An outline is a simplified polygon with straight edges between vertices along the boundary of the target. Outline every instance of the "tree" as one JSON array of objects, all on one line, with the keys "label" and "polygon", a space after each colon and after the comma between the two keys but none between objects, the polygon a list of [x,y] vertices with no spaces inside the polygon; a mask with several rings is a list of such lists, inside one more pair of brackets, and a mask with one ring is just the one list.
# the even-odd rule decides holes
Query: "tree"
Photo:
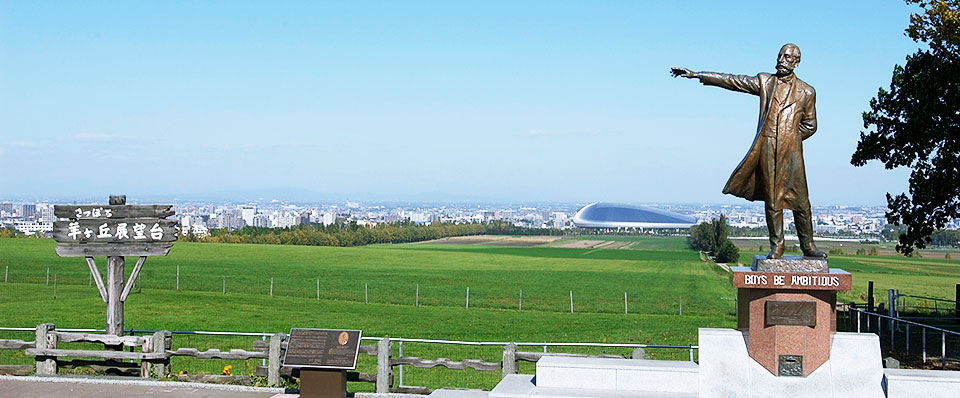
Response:
[{"label": "tree", "polygon": [[704,222],[691,227],[688,239],[688,244],[691,249],[711,253],[716,249],[715,241],[713,232],[714,232],[712,223]]},{"label": "tree", "polygon": [[704,222],[691,227],[688,239],[688,244],[691,249],[710,253],[715,257],[715,261],[723,263],[732,262],[736,262],[739,258],[739,249],[728,239],[728,229],[725,216],[721,215],[719,219],[714,219],[709,222]]},{"label": "tree", "polygon": [[717,251],[715,258],[716,262],[723,263],[734,263],[738,261],[739,257],[739,250],[728,238],[722,242]]},{"label": "tree", "polygon": [[943,228],[951,219],[960,218],[960,151],[960,83],[960,0],[907,0],[908,3],[919,4],[924,12],[911,15],[911,22],[905,33],[919,43],[926,43],[929,47],[907,57],[904,66],[897,65],[894,69],[889,91],[882,88],[870,102],[871,110],[863,113],[865,132],[861,132],[857,148],[851,159],[853,165],[862,166],[871,160],[880,160],[887,169],[910,166],[909,194],[886,195],[888,210],[886,217],[889,223],[907,227],[899,236],[897,251],[908,255],[916,248],[925,248],[933,232]]},{"label": "tree", "polygon": [[713,247],[717,250],[720,249],[723,242],[728,240],[728,232],[726,220],[725,215],[721,214],[719,218],[712,221],[713,227],[713,235],[714,243]]}]

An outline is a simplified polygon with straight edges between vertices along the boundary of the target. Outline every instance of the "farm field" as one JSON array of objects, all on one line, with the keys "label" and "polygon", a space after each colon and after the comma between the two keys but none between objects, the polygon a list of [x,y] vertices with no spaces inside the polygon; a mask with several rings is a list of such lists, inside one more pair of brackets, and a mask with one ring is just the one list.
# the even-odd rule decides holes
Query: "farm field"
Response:
[{"label": "farm field", "polygon": [[[290,246],[177,243],[169,256],[147,259],[139,287],[126,303],[126,328],[284,333],[292,327],[359,328],[368,336],[484,341],[641,343],[650,344],[695,344],[698,327],[731,327],[735,326],[734,293],[726,273],[686,248],[682,237],[590,237],[543,239],[540,244],[492,244],[489,238],[347,248]],[[0,284],[0,326],[31,328],[42,322],[54,322],[58,328],[103,328],[104,308],[82,259],[56,257],[52,240],[0,239],[0,271],[8,266],[7,283]],[[896,288],[905,293],[953,299],[954,285],[960,282],[960,260],[840,255],[831,257],[831,266],[854,273],[854,291],[839,296],[839,302],[864,301],[867,281],[875,280],[877,300],[885,299],[885,289]],[[500,378],[496,372],[407,369],[403,384],[433,387],[492,388]],[[500,360],[500,348],[407,343],[403,354],[427,358]],[[224,365],[233,365],[234,374],[250,374],[260,361],[176,360],[173,371],[218,374]],[[174,347],[251,349],[252,337],[174,336]],[[686,359],[686,350],[647,350],[655,359]],[[0,364],[32,363],[19,352],[0,351]],[[374,358],[361,355],[359,370],[373,374]],[[32,332],[0,332],[0,338],[32,339]],[[628,349],[580,349],[574,351],[630,354]],[[351,384],[350,391],[371,391],[372,383]],[[748,262],[757,251],[743,250],[740,262]],[[561,247],[575,241],[588,241],[583,248]],[[623,292],[627,293],[629,314],[624,314]],[[524,364],[520,371],[532,373],[532,364]],[[574,313],[570,314],[570,292],[574,298]],[[128,259],[127,273],[132,269],[133,257]],[[54,277],[58,296],[53,298]]]}]

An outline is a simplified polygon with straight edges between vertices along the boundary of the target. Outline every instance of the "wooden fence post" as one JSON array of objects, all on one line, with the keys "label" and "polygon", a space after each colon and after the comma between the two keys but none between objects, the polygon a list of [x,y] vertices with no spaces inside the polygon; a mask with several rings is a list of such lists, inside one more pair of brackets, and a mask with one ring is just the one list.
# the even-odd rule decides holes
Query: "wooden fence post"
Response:
[{"label": "wooden fence post", "polygon": [[268,364],[268,385],[277,385],[280,380],[280,376],[281,358],[280,354],[282,341],[284,337],[284,333],[277,333],[271,336],[269,343]]},{"label": "wooden fence post", "polygon": [[502,379],[506,378],[509,374],[518,374],[518,364],[516,358],[516,354],[517,348],[516,344],[512,343],[508,343],[504,348],[502,358]]},{"label": "wooden fence post", "polygon": [[[37,326],[35,334],[35,345],[36,349],[55,349],[57,344],[56,334],[54,333],[55,327],[53,323],[45,323]],[[42,357],[38,356],[36,359],[36,375],[41,376],[49,376],[56,375],[57,371],[57,367],[55,358],[49,357]]]},{"label": "wooden fence post", "polygon": [[[164,359],[144,360],[141,361],[141,378],[148,378],[154,375],[157,379],[161,379],[165,376],[168,369],[169,357],[162,358]],[[147,343],[143,346],[143,352],[148,353],[161,353],[167,350],[166,344],[167,338],[172,334],[168,331],[157,331],[147,339]]]},{"label": "wooden fence post", "polygon": [[384,394],[388,393],[391,386],[392,370],[390,359],[392,355],[392,345],[390,340],[388,337],[384,337],[378,342],[377,349],[377,365],[376,388],[375,392],[379,394]]}]

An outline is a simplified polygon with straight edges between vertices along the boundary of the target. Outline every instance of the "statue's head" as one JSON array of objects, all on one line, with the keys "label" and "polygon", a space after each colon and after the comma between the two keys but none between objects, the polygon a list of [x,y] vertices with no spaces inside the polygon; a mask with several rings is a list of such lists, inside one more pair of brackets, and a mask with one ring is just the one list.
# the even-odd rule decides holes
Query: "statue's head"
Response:
[{"label": "statue's head", "polygon": [[799,47],[791,42],[782,46],[778,54],[776,70],[778,75],[783,76],[791,74],[796,67],[800,63],[801,55]]}]

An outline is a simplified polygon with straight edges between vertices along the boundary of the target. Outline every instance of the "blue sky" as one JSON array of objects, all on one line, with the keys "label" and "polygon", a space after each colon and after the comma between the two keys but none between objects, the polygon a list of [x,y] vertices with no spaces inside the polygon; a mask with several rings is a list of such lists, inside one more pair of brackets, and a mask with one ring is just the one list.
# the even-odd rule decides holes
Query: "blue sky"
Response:
[{"label": "blue sky", "polygon": [[913,8],[900,1],[713,2],[237,2],[47,2],[1,1],[0,12],[0,197],[87,197],[120,193],[171,197],[221,192],[307,190],[329,197],[359,199],[463,199],[517,201],[746,202],[719,192],[753,140],[758,110],[758,98],[669,77],[669,67],[748,74],[773,71],[777,52],[783,43],[796,42],[804,54],[796,74],[816,88],[819,130],[804,146],[812,204],[884,204],[884,193],[906,191],[908,170],[887,171],[877,162],[858,169],[848,164],[862,128],[861,114],[880,86],[888,87],[892,68],[919,47],[903,34]]}]

